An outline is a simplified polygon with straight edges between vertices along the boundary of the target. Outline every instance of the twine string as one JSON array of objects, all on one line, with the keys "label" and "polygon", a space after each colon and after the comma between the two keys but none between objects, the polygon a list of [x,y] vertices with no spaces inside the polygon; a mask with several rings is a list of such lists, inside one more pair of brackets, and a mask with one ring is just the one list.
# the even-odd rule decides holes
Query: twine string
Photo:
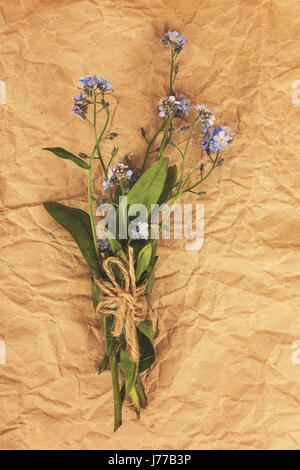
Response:
[{"label": "twine string", "polygon": [[[134,265],[134,251],[132,247],[128,247],[128,265],[125,265],[118,257],[109,257],[103,263],[103,268],[109,281],[101,279],[95,278],[95,283],[101,289],[101,294],[99,302],[96,308],[96,315],[113,315],[115,319],[114,327],[112,333],[114,337],[119,337],[124,329],[128,354],[134,362],[138,362],[139,358],[139,350],[136,336],[135,323],[144,321],[147,317],[149,306],[147,299],[144,294],[147,285],[147,281],[136,287],[136,281]],[[118,267],[123,277],[123,286],[118,283],[112,268],[113,266]]]}]

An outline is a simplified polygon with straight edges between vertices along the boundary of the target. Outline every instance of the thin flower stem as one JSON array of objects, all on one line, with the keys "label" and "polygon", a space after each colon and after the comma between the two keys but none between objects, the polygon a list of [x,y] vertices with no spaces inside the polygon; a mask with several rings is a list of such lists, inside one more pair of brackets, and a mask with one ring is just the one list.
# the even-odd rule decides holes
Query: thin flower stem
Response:
[{"label": "thin flower stem", "polygon": [[196,170],[196,168],[191,171],[191,172],[186,178],[182,185],[182,189],[184,188],[193,174]]},{"label": "thin flower stem", "polygon": [[186,160],[187,152],[192,135],[197,123],[195,120],[192,125],[192,127],[186,143],[186,145],[183,154],[182,160],[181,173],[179,182],[179,186],[178,193],[180,190],[182,185],[184,173],[185,165]]},{"label": "thin flower stem", "polygon": [[176,145],[173,141],[172,144],[177,150],[180,154],[183,159],[183,153],[181,149],[177,146],[177,143]]},{"label": "thin flower stem", "polygon": [[[88,175],[88,195],[89,213],[91,225],[93,240],[95,248],[99,262],[100,262],[99,250],[98,249],[96,234],[93,216],[93,201],[91,192],[92,176],[92,168],[90,164]],[[91,163],[92,161],[92,156],[91,158]]]},{"label": "thin flower stem", "polygon": [[[93,240],[99,263],[100,263],[100,257],[97,242],[96,234],[93,215],[93,208],[92,187],[92,171],[93,161],[97,147],[95,146],[91,155],[88,173],[88,195],[89,213],[91,225]],[[94,103],[94,127],[96,127],[96,103]]]},{"label": "thin flower stem", "polygon": [[91,225],[92,233],[93,240],[99,263],[100,263],[100,257],[97,242],[93,213],[93,207],[92,184],[92,178],[93,162],[95,155],[97,149],[99,159],[103,170],[106,176],[107,172],[100,152],[99,145],[103,138],[104,133],[107,127],[109,119],[109,112],[107,108],[106,109],[107,116],[105,124],[98,139],[97,132],[97,109],[96,100],[94,96],[93,109],[93,113],[94,117],[93,120],[93,124],[95,139],[95,145],[91,155],[90,160],[88,174],[88,195],[89,213]]},{"label": "thin flower stem", "polygon": [[171,51],[171,59],[170,70],[169,87],[169,96],[172,96],[173,92],[172,88],[173,86],[174,81],[173,78],[173,74],[174,58],[175,52],[172,48]]},{"label": "thin flower stem", "polygon": [[[94,128],[95,130],[95,137],[96,143],[95,147],[96,147],[99,159],[104,173],[105,177],[107,177],[107,170],[110,164],[110,161],[106,169],[101,154],[99,145],[102,142],[104,133],[108,125],[110,114],[108,109],[107,107],[105,108],[106,114],[106,120],[103,128],[100,134],[99,138],[97,138],[96,123]],[[111,202],[113,202],[112,191],[111,193],[111,188],[109,188],[109,197]]]},{"label": "thin flower stem", "polygon": [[167,119],[167,122],[162,140],[157,157],[157,160],[159,160],[163,154],[165,150],[166,146],[167,148],[169,129],[170,129],[170,125],[172,125],[172,121],[173,117],[172,116]]},{"label": "thin flower stem", "polygon": [[170,79],[169,94],[170,96],[174,95],[173,90],[173,85],[175,81],[177,74],[177,72],[174,73],[174,66],[179,54],[174,50],[172,50],[171,53],[171,62]]},{"label": "thin flower stem", "polygon": [[215,160],[213,160],[213,162],[209,171],[203,178],[196,183],[190,187],[184,190],[183,193],[188,192],[188,191],[191,192],[191,190],[192,190],[201,183],[208,178],[208,177],[216,167],[217,165],[218,157],[219,159],[220,150],[218,150],[216,156]]},{"label": "thin flower stem", "polygon": [[111,157],[108,163],[107,168],[108,169],[109,168],[112,161],[114,157],[115,156],[111,156]]},{"label": "thin flower stem", "polygon": [[[157,160],[159,160],[163,154],[171,138],[172,132],[168,136],[169,132],[170,124],[172,124],[173,117],[171,116],[165,119],[160,129],[156,133],[153,138],[149,142],[146,151],[143,164],[141,170],[143,172],[145,167],[146,161],[149,154],[151,153],[150,150],[153,143],[161,131],[165,128],[164,135],[161,143],[157,157]],[[174,73],[174,65],[178,55],[175,50],[172,49],[171,52],[170,76],[169,79],[169,96],[173,95],[173,86],[176,76]]]},{"label": "thin flower stem", "polygon": [[157,239],[163,228],[167,220],[175,205],[180,198],[184,192],[189,191],[187,190],[183,190],[184,187],[187,182],[192,175],[193,171],[186,179],[182,186],[179,186],[177,193],[171,198],[168,200],[174,199],[174,200],[165,217],[161,224],[161,225],[154,238]]},{"label": "thin flower stem", "polygon": [[[107,170],[104,164],[101,154],[99,145],[102,142],[104,133],[108,125],[110,115],[109,112],[108,108],[105,108],[106,114],[106,120],[103,128],[100,134],[99,139],[97,135],[96,120],[96,115],[95,113],[94,124],[94,130],[96,146],[98,155],[105,177],[107,176]],[[96,107],[96,105],[94,102],[94,106]]]},{"label": "thin flower stem", "polygon": [[147,159],[150,153],[150,150],[154,142],[159,134],[164,128],[167,123],[167,119],[166,121],[165,119],[161,126],[150,141],[149,141],[145,154],[143,164],[141,170],[142,173],[144,170]]},{"label": "thin flower stem", "polygon": [[156,239],[158,238],[167,220],[175,205],[179,199],[181,197],[182,193],[179,189],[178,191],[174,197],[174,200],[165,217],[161,224],[159,229],[153,238]]}]

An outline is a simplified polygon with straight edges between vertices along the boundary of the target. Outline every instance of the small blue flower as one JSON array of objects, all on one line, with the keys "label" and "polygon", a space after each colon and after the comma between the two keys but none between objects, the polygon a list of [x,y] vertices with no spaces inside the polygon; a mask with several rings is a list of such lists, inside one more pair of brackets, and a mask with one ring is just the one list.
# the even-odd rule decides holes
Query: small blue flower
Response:
[{"label": "small blue flower", "polygon": [[216,141],[212,140],[210,142],[210,149],[215,153],[219,151],[220,149],[221,151],[221,147],[220,146]]},{"label": "small blue flower", "polygon": [[188,43],[185,39],[184,35],[180,35],[178,31],[166,31],[161,39],[161,41],[165,47],[172,47],[178,54],[182,49],[184,44]]},{"label": "small blue flower", "polygon": [[102,184],[104,189],[106,190],[110,187],[121,185],[127,193],[138,179],[139,175],[135,173],[126,165],[122,163],[118,163],[116,167],[109,167],[107,171],[107,179],[104,180]]},{"label": "small blue flower", "polygon": [[197,112],[197,120],[200,124],[202,127],[201,132],[206,132],[209,127],[213,126],[213,125],[215,121],[215,116],[212,110],[206,105],[200,104],[202,105],[195,105],[195,108]]},{"label": "small blue flower", "polygon": [[209,146],[209,141],[210,143],[209,139],[205,139],[201,140],[201,149],[207,149]]},{"label": "small blue flower", "polygon": [[108,182],[112,179],[114,175],[115,169],[114,167],[109,167],[107,171],[107,176]]},{"label": "small blue flower", "polygon": [[102,185],[104,190],[108,190],[109,188],[109,181],[105,180],[102,182]]},{"label": "small blue flower", "polygon": [[114,91],[110,83],[100,76],[97,77],[96,75],[93,76],[89,75],[88,76],[80,78],[79,83],[83,88],[84,92],[88,95],[86,96],[91,96],[92,92],[93,91],[98,90],[102,92],[103,94],[108,91],[114,92],[112,91]]},{"label": "small blue flower", "polygon": [[84,98],[82,92],[80,92],[80,94],[76,97],[73,98],[74,103],[76,103],[80,101],[86,101],[86,100],[85,96]]},{"label": "small blue flower", "polygon": [[185,115],[189,115],[188,114],[190,110],[190,100],[183,98],[179,101],[178,109],[179,108]]},{"label": "small blue flower", "polygon": [[137,182],[140,177],[140,175],[136,173],[133,173],[132,178],[131,177],[133,184]]},{"label": "small blue flower", "polygon": [[221,167],[224,163],[224,159],[223,158],[219,160],[218,165],[219,166]]},{"label": "small blue flower", "polygon": [[89,76],[81,78],[79,80],[79,84],[83,86],[87,86],[92,87],[93,85],[93,77],[91,75],[87,75]]},{"label": "small blue flower", "polygon": [[112,251],[111,245],[110,244],[106,237],[104,237],[100,240],[99,245],[99,250],[102,252],[106,250]]},{"label": "small blue flower", "polygon": [[72,111],[76,114],[83,119],[86,119],[86,115],[88,111],[88,105],[91,103],[83,96],[82,91],[77,97],[73,98],[73,104]]},{"label": "small blue flower", "polygon": [[201,148],[206,150],[208,152],[210,148],[215,153],[220,150],[221,150],[233,141],[234,135],[235,135],[232,131],[228,126],[215,126],[217,127],[207,129],[206,134],[201,142]]},{"label": "small blue flower", "polygon": [[147,240],[148,238],[148,224],[149,223],[145,222],[138,221],[137,225],[132,229],[130,234],[131,238],[135,240],[139,239],[143,239]]},{"label": "small blue flower", "polygon": [[213,137],[214,145],[218,147],[219,151],[220,150],[225,147],[230,143],[233,141],[234,135],[234,134],[230,128],[226,126],[218,126],[213,129]]},{"label": "small blue flower", "polygon": [[176,117],[182,117],[183,114],[188,115],[190,108],[190,100],[186,99],[184,95],[180,93],[175,93],[175,95],[162,98],[159,102],[158,108],[159,116],[164,118],[173,116]]},{"label": "small blue flower", "polygon": [[98,89],[104,93],[107,91],[111,91],[112,92],[114,91],[110,83],[101,77],[98,77]]}]

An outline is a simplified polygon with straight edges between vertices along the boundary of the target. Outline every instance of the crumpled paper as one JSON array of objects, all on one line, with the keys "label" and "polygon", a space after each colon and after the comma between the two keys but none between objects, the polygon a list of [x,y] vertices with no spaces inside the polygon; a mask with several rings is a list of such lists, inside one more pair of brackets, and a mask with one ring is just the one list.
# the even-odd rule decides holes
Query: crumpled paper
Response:
[{"label": "crumpled paper", "polygon": [[[0,79],[6,84],[6,104],[1,104],[1,293],[0,340],[6,345],[6,364],[0,364],[0,449],[295,449],[300,447],[299,404],[300,391],[299,240],[299,186],[297,152],[299,145],[299,32],[300,4],[295,1],[239,1],[111,0],[31,0],[0,1],[1,43]],[[145,145],[138,131],[142,125],[152,135],[159,124],[157,102],[167,91],[169,53],[158,40],[166,29],[178,29],[189,40],[179,58],[179,74],[176,88],[197,103],[207,103],[215,112],[218,122],[230,125],[236,133],[236,142],[226,149],[224,166],[214,173],[200,189],[209,193],[202,201],[205,206],[205,243],[199,252],[185,251],[185,240],[160,241],[155,288],[152,300],[158,312],[157,361],[144,379],[149,402],[139,421],[128,403],[124,408],[124,424],[116,433],[112,432],[113,413],[110,372],[97,376],[96,368],[104,349],[102,333],[95,325],[87,269],[73,240],[48,216],[41,203],[47,199],[86,209],[86,173],[70,162],[59,160],[40,149],[45,146],[61,146],[73,152],[90,152],[93,142],[89,127],[70,112],[78,78],[87,74],[102,74],[115,88],[111,107],[113,118],[109,130],[119,133],[120,156],[132,152],[141,160]],[[199,165],[200,147],[194,143],[187,167]],[[95,180],[95,192],[100,194],[101,174]],[[107,159],[113,143],[108,141],[104,149]]]}]

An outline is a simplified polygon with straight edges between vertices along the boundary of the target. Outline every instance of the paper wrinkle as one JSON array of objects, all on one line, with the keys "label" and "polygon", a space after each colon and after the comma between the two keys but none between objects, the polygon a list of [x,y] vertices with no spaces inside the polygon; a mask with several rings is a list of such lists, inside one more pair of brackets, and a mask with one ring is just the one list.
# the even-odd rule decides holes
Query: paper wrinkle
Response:
[{"label": "paper wrinkle", "polygon": [[[6,105],[0,105],[1,125],[0,246],[2,250],[0,340],[6,344],[6,364],[0,364],[0,449],[296,449],[300,447],[299,407],[300,385],[297,343],[300,339],[299,254],[299,191],[297,150],[299,146],[299,105],[292,96],[298,90],[292,84],[300,80],[299,58],[300,5],[291,0],[283,2],[239,0],[233,4],[214,0],[172,1],[114,1],[34,0],[10,2],[0,0],[2,32],[0,78],[6,85]],[[185,251],[185,240],[162,240],[159,244],[155,287],[152,300],[158,319],[155,341],[158,361],[143,377],[149,402],[138,421],[129,403],[124,406],[123,426],[114,435],[111,381],[109,370],[98,376],[96,368],[104,352],[104,336],[95,323],[87,268],[73,240],[48,216],[41,203],[47,199],[86,209],[87,180],[85,171],[40,150],[46,146],[61,146],[75,153],[90,153],[93,143],[89,127],[70,112],[79,77],[96,72],[111,82],[115,91],[111,101],[112,120],[108,130],[120,134],[117,141],[104,143],[103,152],[107,159],[114,144],[119,147],[119,158],[132,152],[140,163],[145,147],[139,131],[142,125],[151,136],[158,127],[157,101],[168,92],[168,52],[158,40],[166,29],[178,29],[189,41],[180,55],[176,88],[198,103],[207,103],[215,112],[218,123],[230,125],[236,133],[236,141],[224,153],[225,162],[200,189],[208,193],[199,201],[205,205],[204,244],[200,251]],[[199,143],[193,143],[188,168],[199,166]],[[94,193],[101,196],[101,170],[94,180]],[[200,202],[185,196],[184,203]],[[171,162],[179,162],[170,150]]]}]

